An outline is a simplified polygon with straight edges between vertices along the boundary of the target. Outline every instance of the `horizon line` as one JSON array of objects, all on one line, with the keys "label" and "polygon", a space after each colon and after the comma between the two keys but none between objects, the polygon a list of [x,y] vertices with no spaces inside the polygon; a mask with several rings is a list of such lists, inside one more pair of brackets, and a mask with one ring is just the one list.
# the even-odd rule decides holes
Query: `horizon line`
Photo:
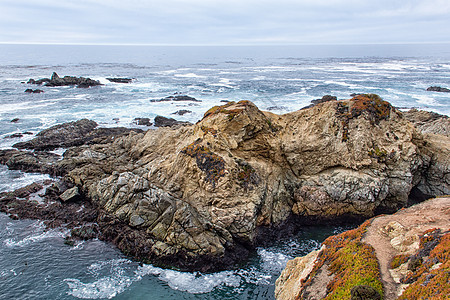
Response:
[{"label": "horizon line", "polygon": [[446,44],[450,44],[450,41],[438,42],[399,42],[393,43],[389,42],[371,43],[301,43],[284,43],[276,44],[272,43],[252,44],[178,44],[156,43],[152,44],[148,43],[82,43],[56,43],[34,42],[0,42],[0,45],[41,45],[70,46],[144,46],[167,47],[249,47],[256,46],[254,47],[265,46],[312,46],[353,46],[376,45],[427,45]]}]

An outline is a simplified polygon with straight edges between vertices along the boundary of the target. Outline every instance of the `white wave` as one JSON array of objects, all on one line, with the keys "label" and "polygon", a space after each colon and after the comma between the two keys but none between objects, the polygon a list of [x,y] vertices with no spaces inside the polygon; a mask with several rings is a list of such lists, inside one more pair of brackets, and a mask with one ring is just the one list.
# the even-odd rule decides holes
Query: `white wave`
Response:
[{"label": "white wave", "polygon": [[200,75],[193,73],[186,73],[184,74],[177,74],[173,75],[176,77],[187,78],[208,78],[205,76]]},{"label": "white wave", "polygon": [[257,250],[260,256],[262,261],[261,265],[263,269],[269,272],[275,273],[277,272],[281,272],[284,268],[285,267],[288,260],[293,259],[293,257],[284,254],[279,252],[274,252],[266,250],[266,249],[261,248]]},{"label": "white wave", "polygon": [[23,247],[46,239],[57,238],[61,238],[66,236],[68,232],[67,230],[64,231],[53,229],[45,231],[45,225],[41,222],[36,222],[32,231],[34,233],[21,239],[13,238],[9,238],[4,240],[3,242],[6,247],[11,248]]},{"label": "white wave", "polygon": [[417,102],[425,105],[437,106],[441,106],[441,104],[437,102],[434,98],[424,95],[412,95],[413,98],[418,100],[417,101]]},{"label": "white wave", "polygon": [[35,173],[26,173],[16,170],[8,170],[7,166],[0,165],[0,192],[12,191],[22,187],[24,187],[35,182],[41,182],[50,179],[50,175]]},{"label": "white wave", "polygon": [[137,275],[142,276],[150,274],[157,276],[161,280],[166,282],[172,289],[176,290],[185,291],[194,294],[206,293],[211,292],[215,287],[221,286],[238,287],[240,284],[240,277],[235,274],[231,271],[224,271],[210,274],[206,274],[186,272],[181,272],[158,268],[151,265],[145,265],[138,268],[136,272]]}]

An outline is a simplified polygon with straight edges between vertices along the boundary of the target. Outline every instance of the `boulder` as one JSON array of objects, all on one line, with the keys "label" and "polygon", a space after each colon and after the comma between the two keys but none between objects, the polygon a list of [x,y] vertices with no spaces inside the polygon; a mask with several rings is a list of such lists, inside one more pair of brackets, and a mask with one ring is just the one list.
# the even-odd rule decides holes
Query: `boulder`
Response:
[{"label": "boulder", "polygon": [[67,190],[58,197],[64,202],[70,201],[74,201],[80,198],[80,195],[78,187],[74,187]]},{"label": "boulder", "polygon": [[153,124],[151,123],[149,118],[135,118],[133,122],[134,123],[138,125],[146,126],[150,126]]}]

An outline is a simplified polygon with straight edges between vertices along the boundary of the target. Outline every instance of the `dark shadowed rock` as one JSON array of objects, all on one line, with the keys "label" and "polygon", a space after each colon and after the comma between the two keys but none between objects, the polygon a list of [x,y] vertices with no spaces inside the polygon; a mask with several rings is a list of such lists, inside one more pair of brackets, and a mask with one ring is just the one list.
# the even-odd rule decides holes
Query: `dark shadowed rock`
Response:
[{"label": "dark shadowed rock", "polygon": [[25,151],[21,151],[14,149],[6,149],[4,150],[0,150],[0,164],[7,165],[9,169],[16,170],[20,170],[26,172],[33,172],[45,173],[53,175],[61,175],[62,172],[58,171],[55,164],[61,159],[61,156],[53,153],[38,151],[33,152]]},{"label": "dark shadowed rock", "polygon": [[428,88],[427,87],[427,91],[442,92],[446,92],[446,93],[450,92],[450,89],[446,88],[444,88],[437,86],[432,86]]},{"label": "dark shadowed rock", "polygon": [[374,288],[368,285],[358,285],[360,286],[356,286],[351,289],[351,300],[381,300],[382,298],[379,292]]},{"label": "dark shadowed rock", "polygon": [[203,102],[200,100],[196,99],[196,98],[185,95],[178,95],[174,96],[169,96],[165,98],[159,99],[153,99],[149,101],[154,102],[162,102],[175,101],[179,101],[198,102]]},{"label": "dark shadowed rock", "polygon": [[128,83],[132,82],[133,79],[129,78],[106,78],[108,81],[116,83]]},{"label": "dark shadowed rock", "polygon": [[86,144],[110,142],[113,137],[120,135],[129,133],[130,131],[141,132],[143,131],[139,129],[132,129],[119,127],[113,128],[97,128],[97,123],[91,120],[83,119],[82,120],[56,125],[49,128],[38,133],[35,138],[29,141],[18,143],[12,146],[19,149],[51,150],[58,148],[64,148]]},{"label": "dark shadowed rock", "polygon": [[19,122],[20,119],[19,118],[15,118],[10,121],[11,123],[15,123]]},{"label": "dark shadowed rock", "polygon": [[181,116],[188,113],[192,113],[192,111],[188,110],[179,110],[171,114],[181,115]]},{"label": "dark shadowed rock", "polygon": [[66,76],[62,78],[58,76],[59,75],[54,71],[50,79],[46,78],[41,79],[37,80],[31,79],[26,83],[31,84],[35,84],[40,85],[45,84],[43,85],[51,87],[62,86],[76,86],[80,88],[88,88],[88,87],[101,85],[100,81],[93,80],[89,78],[69,76]]},{"label": "dark shadowed rock", "polygon": [[153,124],[151,123],[149,118],[135,118],[133,122],[134,124],[146,126],[150,126]]},{"label": "dark shadowed rock", "polygon": [[169,118],[161,116],[157,116],[156,118],[155,116],[154,125],[156,127],[171,127],[179,125],[192,125],[192,123],[188,122],[178,121],[172,118]]},{"label": "dark shadowed rock", "polygon": [[43,93],[45,91],[38,89],[34,89],[36,90],[31,89],[27,89],[26,88],[25,93],[31,93],[29,94],[33,93],[35,94],[39,93]]}]

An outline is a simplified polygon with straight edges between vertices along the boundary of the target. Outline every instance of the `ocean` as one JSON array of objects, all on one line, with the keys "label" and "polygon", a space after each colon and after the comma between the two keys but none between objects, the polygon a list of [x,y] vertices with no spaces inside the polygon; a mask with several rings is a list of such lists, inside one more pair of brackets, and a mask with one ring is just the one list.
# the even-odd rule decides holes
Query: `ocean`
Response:
[{"label": "ocean", "polygon": [[[450,44],[423,44],[418,45],[361,45],[213,47],[29,45],[0,45],[0,149],[10,148],[14,143],[32,138],[30,134],[19,138],[9,138],[10,134],[27,132],[36,133],[53,125],[85,118],[92,119],[104,127],[118,126],[148,128],[134,124],[133,119],[160,115],[196,123],[208,108],[226,101],[252,100],[260,109],[280,114],[296,110],[309,105],[310,101],[328,94],[347,100],[354,93],[376,93],[400,109],[417,108],[450,115],[450,93],[426,92],[428,86],[450,87]],[[295,235],[276,242],[270,246],[257,248],[251,259],[237,269],[209,274],[193,273],[162,269],[132,261],[121,253],[112,245],[97,240],[80,242],[73,247],[64,244],[64,237],[69,233],[64,228],[48,230],[38,220],[13,220],[0,213],[0,299],[274,299],[274,283],[288,260],[318,248],[321,242],[330,235],[349,228],[329,225],[306,227]],[[66,75],[89,77],[100,81],[104,85],[86,89],[71,87],[41,87],[25,84],[28,79],[48,78],[56,71],[61,77]],[[12,190],[49,177],[41,174],[27,174],[0,166],[0,192]],[[175,94],[189,95],[202,102],[151,102]],[[130,84],[108,82],[107,77],[121,77],[134,78]],[[28,88],[41,88],[45,93],[37,94],[23,93]],[[172,114],[181,109],[191,111],[181,116]],[[10,122],[17,117],[19,122]]]}]

